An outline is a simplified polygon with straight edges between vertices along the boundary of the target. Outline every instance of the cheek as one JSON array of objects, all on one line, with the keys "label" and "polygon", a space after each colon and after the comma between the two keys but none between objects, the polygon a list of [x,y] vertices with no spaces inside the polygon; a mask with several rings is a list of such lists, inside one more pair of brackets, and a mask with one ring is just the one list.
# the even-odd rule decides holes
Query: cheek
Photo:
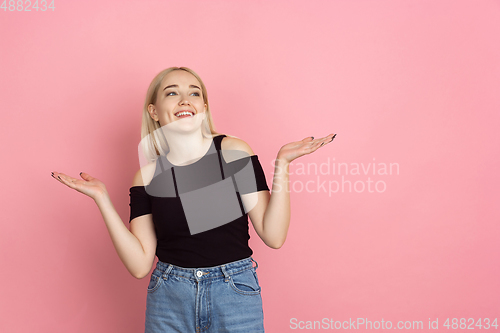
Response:
[{"label": "cheek", "polygon": [[206,103],[203,98],[199,98],[197,101],[197,102],[201,107],[202,108],[204,107]]}]

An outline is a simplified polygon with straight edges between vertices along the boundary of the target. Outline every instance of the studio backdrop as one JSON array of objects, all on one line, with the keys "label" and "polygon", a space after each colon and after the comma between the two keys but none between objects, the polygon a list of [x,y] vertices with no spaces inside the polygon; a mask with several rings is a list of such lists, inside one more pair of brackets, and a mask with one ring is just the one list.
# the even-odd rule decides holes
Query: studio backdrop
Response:
[{"label": "studio backdrop", "polygon": [[314,153],[295,159],[290,166],[291,222],[285,244],[278,250],[266,246],[250,224],[250,246],[258,263],[266,332],[333,329],[352,330],[405,329],[423,331],[462,329],[497,330],[500,301],[500,249],[499,166],[500,80],[500,2],[495,0],[265,1],[100,1],[4,1],[0,10],[0,90],[2,163],[0,255],[0,332],[32,332],[140,332],[144,330],[147,278],[138,280],[131,276],[117,255],[101,215],[94,201],[51,178],[52,170],[76,177],[83,171],[105,183],[120,218],[129,227],[129,189],[139,168],[138,151],[143,104],[149,83],[164,68],[183,65],[197,72],[205,83],[216,131],[243,139],[259,157],[270,189],[273,185],[274,161],[280,148],[290,142],[337,133],[335,140]]}]

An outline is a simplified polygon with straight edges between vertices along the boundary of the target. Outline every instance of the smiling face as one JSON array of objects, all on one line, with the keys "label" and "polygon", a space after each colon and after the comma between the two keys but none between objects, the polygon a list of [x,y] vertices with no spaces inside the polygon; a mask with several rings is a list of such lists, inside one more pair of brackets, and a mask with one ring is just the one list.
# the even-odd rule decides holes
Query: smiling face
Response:
[{"label": "smiling face", "polygon": [[[204,102],[201,86],[195,76],[188,72],[183,70],[174,70],[165,76],[159,87],[155,104],[150,104],[148,110],[151,116],[154,120],[159,122],[161,127],[182,120],[183,126],[199,126],[204,118],[207,105]],[[180,113],[185,110],[188,114],[184,113]]]}]

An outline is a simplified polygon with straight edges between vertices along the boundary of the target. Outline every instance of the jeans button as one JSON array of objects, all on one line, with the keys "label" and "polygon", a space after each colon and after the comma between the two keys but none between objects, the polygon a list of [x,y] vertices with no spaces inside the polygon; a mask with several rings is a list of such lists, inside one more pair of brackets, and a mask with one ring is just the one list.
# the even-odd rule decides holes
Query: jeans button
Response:
[{"label": "jeans button", "polygon": [[198,277],[200,277],[204,274],[200,271],[199,271],[196,273]]}]

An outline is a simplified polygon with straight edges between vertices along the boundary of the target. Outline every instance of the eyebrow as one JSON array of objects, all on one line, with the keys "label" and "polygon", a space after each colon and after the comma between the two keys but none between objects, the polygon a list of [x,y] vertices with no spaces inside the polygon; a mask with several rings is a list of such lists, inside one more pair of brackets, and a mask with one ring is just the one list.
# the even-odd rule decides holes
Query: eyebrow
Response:
[{"label": "eyebrow", "polygon": [[[166,90],[168,88],[175,87],[179,87],[179,86],[175,84],[176,85],[170,85],[165,87],[163,90]],[[196,88],[200,90],[201,90],[198,86],[194,85],[190,85],[189,88]]]}]

